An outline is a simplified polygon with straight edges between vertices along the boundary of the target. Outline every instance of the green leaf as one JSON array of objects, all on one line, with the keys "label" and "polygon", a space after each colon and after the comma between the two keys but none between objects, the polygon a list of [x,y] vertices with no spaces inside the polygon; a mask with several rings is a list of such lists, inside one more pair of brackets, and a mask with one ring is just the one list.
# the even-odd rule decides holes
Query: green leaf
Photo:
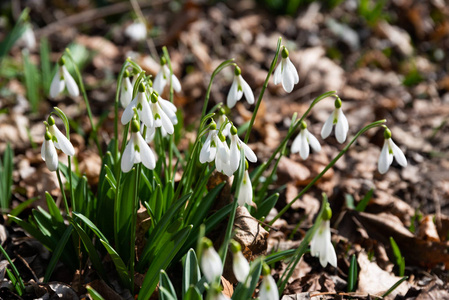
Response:
[{"label": "green leaf", "polygon": [[22,295],[25,288],[24,283],[17,269],[8,255],[4,248],[0,245],[0,250],[3,256],[7,259],[12,270],[12,274],[7,268],[8,275],[20,296]]},{"label": "green leaf", "polygon": [[45,93],[46,94],[47,94],[50,88],[51,83],[52,79],[52,74],[50,58],[50,49],[49,45],[48,40],[46,37],[41,37],[40,40],[40,57],[42,76],[42,83]]},{"label": "green leaf", "polygon": [[374,188],[371,188],[361,201],[358,203],[355,209],[357,210],[355,211],[363,212],[371,199],[374,192]]},{"label": "green leaf", "polygon": [[4,39],[0,44],[0,63],[2,63],[4,58],[8,53],[12,47],[21,36],[22,36],[26,29],[26,26],[30,26],[25,23],[25,20],[28,16],[29,12],[29,8],[25,8],[22,12],[17,22],[9,34]]},{"label": "green leaf", "polygon": [[110,244],[100,238],[100,241],[104,246],[111,257],[111,259],[112,259],[118,274],[123,284],[126,286],[130,289],[132,288],[131,283],[131,278],[128,271],[126,266],[123,261],[118,254],[112,247]]},{"label": "green leaf", "polygon": [[0,200],[0,208],[4,209],[8,209],[10,207],[11,193],[12,180],[13,164],[13,158],[14,154],[12,149],[9,143],[8,143],[5,150],[3,157],[3,163],[0,158],[0,195],[1,199]]},{"label": "green leaf", "polygon": [[352,255],[349,269],[348,276],[348,280],[347,291],[350,292],[354,292],[356,288],[357,281],[358,275],[357,264],[357,260],[355,255]]},{"label": "green leaf", "polygon": [[101,293],[99,293],[90,286],[88,285],[87,284],[86,288],[89,294],[92,298],[94,300],[104,300],[104,298],[99,294]]},{"label": "green leaf", "polygon": [[58,207],[57,207],[55,202],[52,197],[47,191],[45,194],[46,198],[46,202],[48,207],[49,214],[51,215],[52,221],[56,223],[56,224],[60,224],[64,225],[64,220],[62,216]]},{"label": "green leaf", "polygon": [[348,209],[352,209],[352,210],[356,208],[354,204],[354,199],[352,195],[346,193],[345,196],[345,202]]},{"label": "green leaf", "polygon": [[268,214],[275,205],[276,204],[280,194],[276,193],[268,197],[259,204],[256,211],[253,216],[257,219],[259,220],[268,215]]},{"label": "green leaf", "polygon": [[404,277],[399,280],[389,289],[382,295],[382,297],[386,297],[392,292],[403,282],[408,279],[408,276],[406,276]]},{"label": "green leaf", "polygon": [[70,237],[73,230],[73,226],[71,225],[69,226],[68,226],[62,237],[59,241],[54,251],[51,259],[49,263],[46,267],[46,270],[44,278],[44,282],[48,282],[55,268],[57,263],[63,252],[69,238]]},{"label": "green leaf", "polygon": [[35,198],[31,198],[21,203],[13,209],[10,211],[10,215],[13,216],[17,216],[24,210],[29,207],[32,203],[38,199],[36,196]]},{"label": "green leaf", "polygon": [[[160,270],[160,280],[159,282],[160,290],[159,297],[160,295],[160,300],[164,300],[177,299],[177,296],[174,288],[173,285],[168,276],[164,270]],[[162,289],[166,290],[168,292],[166,293],[161,293]],[[169,297],[167,297],[167,293],[169,294]]]},{"label": "green leaf", "polygon": [[203,299],[202,296],[199,291],[195,286],[190,286],[187,291],[184,295],[183,300],[201,300]]},{"label": "green leaf", "polygon": [[201,279],[201,275],[197,258],[194,250],[190,249],[185,256],[184,263],[182,282],[183,292],[183,298],[184,300],[187,296],[186,295],[193,285],[193,286]]},{"label": "green leaf", "polygon": [[173,258],[185,242],[193,226],[187,226],[181,230],[176,233],[170,240],[165,243],[164,247],[160,248],[154,259],[149,267],[144,279],[141,289],[139,293],[138,299],[147,299],[151,296],[155,289],[158,282],[158,275],[161,269],[165,269],[169,266]]},{"label": "green leaf", "polygon": [[26,93],[29,103],[30,101],[32,111],[36,113],[38,110],[39,100],[40,96],[39,89],[39,73],[37,67],[30,61],[28,51],[23,51],[22,54],[23,58],[24,70],[24,77],[25,81]]}]

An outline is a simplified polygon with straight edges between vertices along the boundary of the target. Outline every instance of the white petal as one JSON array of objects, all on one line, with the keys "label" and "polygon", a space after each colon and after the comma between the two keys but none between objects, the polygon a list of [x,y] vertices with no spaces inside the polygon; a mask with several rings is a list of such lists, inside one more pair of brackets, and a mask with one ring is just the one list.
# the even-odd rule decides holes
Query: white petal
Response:
[{"label": "white petal", "polygon": [[202,148],[201,148],[199,160],[201,161],[199,162],[203,164],[206,162],[210,162],[215,159],[216,149],[216,147],[211,148],[211,144],[213,132],[211,130],[208,135]]},{"label": "white petal", "polygon": [[339,108],[338,111],[338,117],[337,115],[338,120],[336,126],[335,132],[336,138],[339,143],[344,143],[346,139],[349,127],[347,119],[343,113],[341,108]]},{"label": "white petal", "polygon": [[289,72],[292,76],[294,84],[297,84],[299,81],[299,76],[297,71],[294,65],[289,58],[288,56],[286,59],[286,67],[289,71]]},{"label": "white petal", "polygon": [[121,91],[120,95],[120,99],[122,107],[125,108],[128,106],[132,99],[133,90],[133,86],[131,84],[130,78],[128,77],[126,77],[122,83]]},{"label": "white petal", "polygon": [[173,125],[176,125],[178,122],[176,114],[176,107],[173,111],[171,106],[166,103],[168,103],[172,104],[172,103],[159,97],[159,98],[158,102],[161,108],[166,114],[169,118]]},{"label": "white petal", "polygon": [[293,140],[291,148],[291,153],[298,153],[300,150],[301,138],[301,134],[302,133],[298,134],[294,140]]},{"label": "white petal", "polygon": [[300,145],[299,152],[302,159],[304,160],[308,158],[310,149],[309,148],[309,144],[307,141],[307,134],[306,136],[307,131],[306,130],[308,129],[303,129],[305,130],[301,130],[300,135]]},{"label": "white petal", "polygon": [[57,145],[59,149],[60,149],[66,154],[70,156],[74,156],[75,155],[75,151],[73,146],[71,143],[64,134],[62,134],[56,126],[57,125],[53,125],[49,127],[50,134],[51,133],[57,140]]},{"label": "white petal", "polygon": [[230,154],[230,166],[233,174],[237,169],[238,169],[240,161],[240,152],[238,148],[237,141],[238,138],[237,135],[231,135]]},{"label": "white petal", "polygon": [[289,93],[293,90],[294,84],[294,75],[288,67],[287,62],[288,57],[287,59],[283,61],[282,83],[282,85],[285,91]]},{"label": "white petal", "polygon": [[221,276],[222,270],[223,268],[222,263],[220,257],[213,247],[208,247],[210,248],[204,249],[201,259],[201,269],[208,282],[213,282],[217,277]]},{"label": "white petal", "polygon": [[244,256],[243,255],[241,251],[237,251],[239,252],[233,254],[233,271],[235,276],[238,281],[244,283],[249,273],[250,267],[248,262]]},{"label": "white petal", "polygon": [[165,110],[166,108],[170,110],[171,110],[176,113],[177,109],[177,108],[174,104],[167,100],[166,100],[159,96],[158,99],[158,101],[164,109]]},{"label": "white petal", "polygon": [[170,119],[162,109],[161,107],[158,111],[161,118],[162,127],[164,128],[167,133],[171,135],[172,134],[174,133],[174,127],[172,122]]},{"label": "white petal", "polygon": [[173,74],[172,77],[172,82],[174,91],[175,91],[179,93],[181,90],[181,86],[180,82],[177,77]]},{"label": "white petal", "polygon": [[327,251],[326,255],[328,263],[334,267],[337,268],[337,258],[335,250],[330,240],[329,240],[328,244]]},{"label": "white petal", "polygon": [[141,160],[144,166],[151,170],[155,169],[156,160],[155,162],[155,157],[151,149],[140,134],[141,133],[136,133],[139,141],[139,145]]},{"label": "white petal", "polygon": [[329,136],[332,131],[334,117],[334,113],[333,111],[326,121],[323,126],[321,132],[321,136],[324,140],[325,139]]},{"label": "white petal", "polygon": [[52,80],[50,88],[50,97],[54,99],[55,98],[64,90],[65,84],[64,80],[61,80],[61,76],[60,69],[62,68],[58,68]]},{"label": "white petal", "polygon": [[253,196],[253,192],[251,180],[249,176],[248,170],[245,170],[244,176],[243,177],[243,181],[240,190],[239,194],[238,203],[241,207],[245,204],[251,205],[252,204]]},{"label": "white petal", "polygon": [[389,153],[388,144],[387,140],[385,140],[384,144],[381,151],[378,162],[378,169],[379,173],[384,174],[387,172],[391,163],[391,159],[388,157],[392,154]]},{"label": "white petal", "polygon": [[253,104],[254,102],[254,95],[248,83],[243,79],[241,75],[239,75],[240,85],[242,87],[243,91],[244,94],[246,99],[249,104]]},{"label": "white petal", "polygon": [[257,157],[256,155],[250,147],[243,142],[241,140],[239,144],[243,148],[245,156],[249,161],[254,163],[257,162]]},{"label": "white petal", "polygon": [[[146,142],[149,143],[154,140],[156,129],[155,127],[147,127],[147,129],[145,139]],[[141,133],[143,133],[144,126],[141,126]]]},{"label": "white petal", "polygon": [[152,111],[146,97],[145,93],[141,92],[143,93],[138,93],[137,98],[138,96],[138,101],[142,106],[142,110],[140,111],[138,110],[141,121],[148,127],[150,127],[154,126],[154,124],[155,120],[154,120]]},{"label": "white petal", "polygon": [[52,141],[50,140],[45,140],[42,146],[42,150],[41,152],[43,160],[46,162],[47,168],[51,171],[56,171],[58,167],[58,156],[54,145]]},{"label": "white petal", "polygon": [[281,83],[282,79],[282,61],[281,61],[276,68],[274,73],[273,80],[275,85]]},{"label": "white petal", "polygon": [[68,91],[71,96],[75,97],[79,96],[79,89],[77,84],[66,68],[64,64],[62,67],[64,78],[66,85]]},{"label": "white petal", "polygon": [[321,146],[319,142],[314,135],[307,131],[307,139],[310,146],[315,152],[319,152],[321,150]]},{"label": "white petal", "polygon": [[396,160],[401,166],[406,167],[407,165],[407,161],[405,156],[400,148],[395,144],[391,138],[390,139],[390,146],[393,152],[393,154]]},{"label": "white petal", "polygon": [[125,125],[129,123],[133,117],[134,116],[134,112],[133,108],[136,107],[138,99],[137,95],[129,104],[125,109],[122,115],[121,120],[122,125]]},{"label": "white petal", "polygon": [[277,287],[276,283],[271,275],[268,275],[263,277],[262,282],[259,293],[259,299],[262,300],[279,300],[279,296]]},{"label": "white petal", "polygon": [[160,94],[162,93],[165,87],[167,81],[165,77],[164,79],[163,69],[162,66],[160,70],[157,74],[153,83],[153,86],[154,90]]},{"label": "white petal", "polygon": [[123,155],[121,161],[121,168],[122,172],[126,173],[130,171],[132,168],[134,164],[134,148],[133,139],[131,138],[128,143],[123,153]]},{"label": "white petal", "polygon": [[230,108],[234,107],[238,99],[238,83],[236,78],[235,76],[232,84],[228,93],[227,100],[227,106]]}]

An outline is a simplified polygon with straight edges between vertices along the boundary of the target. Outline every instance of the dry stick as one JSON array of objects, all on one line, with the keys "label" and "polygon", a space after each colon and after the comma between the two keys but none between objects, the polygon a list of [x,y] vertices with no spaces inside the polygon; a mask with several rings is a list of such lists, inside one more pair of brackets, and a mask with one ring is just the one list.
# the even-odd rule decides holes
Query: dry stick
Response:
[{"label": "dry stick", "polygon": [[[75,15],[69,16],[50,24],[40,29],[35,31],[36,36],[38,37],[48,36],[55,33],[61,29],[61,27],[69,26],[73,26],[85,23],[87,23],[96,19],[100,19],[108,16],[123,13],[128,11],[133,7],[127,2],[123,2],[115,4],[109,6],[88,10]],[[159,1],[142,1],[138,2],[140,7],[146,7],[158,5],[162,4],[167,2],[167,0],[161,0]]]}]

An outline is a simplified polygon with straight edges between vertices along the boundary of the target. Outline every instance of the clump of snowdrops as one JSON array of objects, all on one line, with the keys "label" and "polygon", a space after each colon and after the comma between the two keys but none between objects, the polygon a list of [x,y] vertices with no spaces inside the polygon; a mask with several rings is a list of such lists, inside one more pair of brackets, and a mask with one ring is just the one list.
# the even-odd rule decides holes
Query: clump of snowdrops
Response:
[{"label": "clump of snowdrops", "polygon": [[[50,171],[56,172],[64,202],[64,213],[60,211],[51,195],[46,193],[48,212],[38,207],[27,222],[14,216],[9,217],[53,252],[52,257],[45,274],[44,282],[49,280],[59,259],[72,271],[93,268],[107,284],[118,277],[122,286],[140,299],[148,299],[157,289],[161,299],[228,299],[221,291],[220,280],[226,255],[232,255],[234,276],[239,281],[231,299],[249,299],[255,295],[262,299],[279,299],[295,267],[304,253],[310,248],[311,254],[318,257],[323,268],[328,264],[337,267],[337,257],[331,241],[330,225],[331,211],[325,195],[315,222],[297,249],[275,253],[249,261],[242,254],[240,244],[232,239],[235,214],[238,206],[246,207],[254,218],[262,222],[277,202],[279,194],[268,194],[268,186],[273,182],[279,160],[286,154],[289,140],[293,138],[289,152],[299,154],[302,159],[307,159],[311,149],[316,152],[321,150],[320,142],[308,128],[307,117],[312,108],[321,101],[332,99],[335,108],[323,126],[320,135],[325,140],[334,130],[338,143],[345,143],[348,137],[349,125],[343,111],[344,103],[334,91],[324,93],[313,100],[308,110],[300,117],[295,113],[285,138],[267,161],[260,162],[256,154],[248,145],[255,118],[272,73],[275,85],[281,83],[286,92],[291,92],[299,77],[288,51],[279,39],[271,66],[259,96],[255,98],[251,88],[242,76],[241,68],[232,59],[225,61],[217,67],[211,76],[198,125],[196,139],[186,152],[179,153],[176,143],[183,133],[182,114],[173,103],[173,94],[181,91],[181,83],[173,73],[168,52],[164,47],[159,73],[153,78],[131,59],[126,60],[118,76],[115,103],[114,135],[104,152],[91,112],[82,77],[70,52],[66,51],[61,59],[49,91],[51,97],[58,97],[66,89],[71,96],[84,98],[92,129],[91,139],[95,144],[102,159],[102,166],[96,194],[92,191],[85,176],[73,171],[72,162],[76,152],[70,141],[70,123],[63,111],[55,107],[45,122],[46,129],[42,146],[42,157]],[[406,166],[407,162],[402,152],[391,138],[391,131],[384,125],[385,119],[369,124],[356,133],[328,166],[266,225],[272,225],[344,154],[360,135],[373,128],[384,127],[385,143],[378,162],[379,173],[386,173],[394,156],[400,165]],[[209,109],[209,96],[214,79],[223,69],[232,67],[235,73],[225,104],[220,103]],[[232,178],[231,192],[233,201],[217,211],[209,211],[226,182],[209,189],[207,183],[216,171]],[[232,108],[243,99],[255,106],[251,120],[240,127],[232,121]],[[206,237],[221,222],[228,222],[221,247],[216,251],[211,240]],[[183,261],[182,287],[175,287],[165,271]],[[289,259],[288,266],[276,284],[271,274],[270,265],[284,259]],[[137,210],[143,207],[148,217],[137,230]],[[68,156],[68,166],[59,161],[58,149]],[[115,268],[115,274],[110,272],[104,260],[108,255]],[[143,283],[137,285],[134,279],[137,272],[144,275]],[[67,71],[67,63],[73,64],[74,76]],[[65,136],[57,126],[61,121],[64,126]],[[161,97],[168,88],[168,100]],[[183,175],[175,182],[176,172]]]}]

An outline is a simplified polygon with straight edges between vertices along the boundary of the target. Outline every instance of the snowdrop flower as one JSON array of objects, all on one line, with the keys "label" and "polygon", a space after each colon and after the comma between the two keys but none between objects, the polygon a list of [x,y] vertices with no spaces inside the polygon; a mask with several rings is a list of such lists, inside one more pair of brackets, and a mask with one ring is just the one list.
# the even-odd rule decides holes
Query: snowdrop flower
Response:
[{"label": "snowdrop flower", "polygon": [[340,98],[338,96],[335,102],[335,109],[331,115],[328,118],[324,124],[321,131],[321,135],[323,139],[327,138],[330,134],[332,130],[333,125],[335,125],[335,134],[336,138],[339,143],[344,143],[346,139],[349,126],[348,127],[348,122],[341,108],[342,103]]},{"label": "snowdrop flower", "polygon": [[215,164],[217,171],[224,173],[228,176],[232,176],[233,173],[230,162],[230,151],[226,143],[226,140],[224,136],[220,131],[216,129],[216,125],[214,121],[210,126],[210,130],[208,135],[201,149],[199,159],[201,163],[211,162],[215,159]]},{"label": "snowdrop flower", "polygon": [[122,172],[126,173],[130,171],[134,165],[134,164],[142,162],[145,167],[151,170],[155,168],[156,163],[154,154],[149,146],[144,140],[140,133],[140,126],[138,121],[134,118],[131,124],[131,137],[123,153],[123,156],[121,160],[121,168]]},{"label": "snowdrop flower", "polygon": [[329,203],[326,203],[326,207],[323,216],[323,220],[311,241],[310,248],[311,246],[311,255],[315,257],[319,257],[320,263],[324,269],[328,263],[333,266],[337,268],[337,259],[335,250],[331,242],[330,221],[332,216],[332,212],[330,208]]},{"label": "snowdrop flower", "polygon": [[242,97],[244,94],[246,99],[249,104],[253,104],[254,102],[254,96],[252,91],[250,87],[246,81],[245,81],[241,75],[241,70],[237,65],[235,68],[235,75],[230,89],[227,98],[227,106],[230,108],[234,107],[237,101],[239,101]]},{"label": "snowdrop flower", "polygon": [[50,91],[50,98],[56,98],[64,89],[66,86],[68,91],[71,96],[75,97],[79,96],[79,89],[75,81],[68,71],[65,65],[65,60],[62,56],[59,62],[59,66],[55,75],[51,82]]},{"label": "snowdrop flower", "polygon": [[274,73],[274,85],[281,83],[285,91],[289,93],[293,90],[294,85],[299,82],[299,76],[297,71],[295,67],[289,58],[289,53],[287,49],[283,46],[281,53],[281,61],[277,67]]},{"label": "snowdrop flower", "polygon": [[45,138],[45,139],[42,145],[41,152],[41,156],[44,161],[45,161],[47,166],[50,171],[56,171],[58,167],[58,156],[53,142],[51,133],[47,130],[46,129]]},{"label": "snowdrop flower", "polygon": [[225,127],[222,130],[222,134],[226,137],[229,135],[232,124],[229,122],[224,109],[223,108],[219,108],[221,109],[218,111],[219,116],[217,122],[217,127],[220,128],[222,127],[222,124],[226,123]]},{"label": "snowdrop flower", "polygon": [[122,115],[121,120],[121,124],[125,125],[131,121],[134,115],[134,108],[137,108],[137,113],[140,119],[148,128],[153,127],[154,123],[154,118],[149,104],[146,96],[145,89],[146,91],[145,85],[142,81],[139,86],[139,90],[136,96],[129,104],[125,109]]},{"label": "snowdrop flower", "polygon": [[405,156],[399,147],[395,144],[391,138],[391,132],[387,127],[384,132],[384,137],[385,139],[384,144],[379,157],[378,164],[378,169],[379,173],[384,174],[387,172],[393,160],[393,156],[396,160],[401,166],[406,167],[407,165],[407,161]]},{"label": "snowdrop flower", "polygon": [[241,252],[241,245],[237,242],[235,240],[231,240],[230,246],[232,254],[233,254],[233,271],[236,278],[239,282],[243,283],[245,282],[250,270],[250,267],[248,262]]},{"label": "snowdrop flower", "polygon": [[223,267],[222,262],[219,255],[215,250],[211,241],[207,238],[203,238],[203,252],[202,252],[200,265],[203,273],[209,283],[213,282],[216,279],[221,276]]},{"label": "snowdrop flower", "polygon": [[50,115],[47,120],[48,130],[51,135],[54,146],[62,151],[67,155],[69,156],[73,156],[75,155],[75,151],[73,146],[67,137],[56,127],[54,118]]},{"label": "snowdrop flower", "polygon": [[29,49],[30,50],[34,49],[36,46],[36,40],[34,32],[30,23],[27,23],[25,26],[25,30],[19,39],[19,40],[25,48]]},{"label": "snowdrop flower", "polygon": [[[170,70],[166,60],[165,57],[161,57],[160,63],[161,67],[155,78],[154,82],[153,83],[153,88],[160,94],[162,93],[166,85],[169,81],[168,77],[170,76]],[[181,85],[177,77],[176,77],[173,73],[171,78],[172,82],[174,91],[179,92],[181,91]]]},{"label": "snowdrop flower", "polygon": [[315,152],[319,152],[321,150],[321,146],[316,137],[311,134],[307,129],[307,125],[303,120],[301,124],[301,129],[299,134],[294,140],[291,147],[291,152],[294,153],[299,153],[301,157],[301,158],[305,160],[309,155],[309,145]]},{"label": "snowdrop flower", "polygon": [[271,270],[264,262],[262,272],[263,277],[259,292],[259,299],[262,300],[279,300],[279,295],[276,283],[272,276],[271,275]]},{"label": "snowdrop flower", "polygon": [[146,39],[147,33],[146,25],[144,23],[138,22],[133,22],[135,23],[129,25],[125,30],[125,35],[129,37],[131,40],[136,41],[141,41]]},{"label": "snowdrop flower", "polygon": [[173,134],[174,130],[174,125],[176,125],[178,121],[176,115],[176,107],[170,102],[166,100],[161,98],[155,90],[151,93],[151,103],[150,105],[154,120],[154,127],[160,127],[164,129],[168,134]]},{"label": "snowdrop flower", "polygon": [[132,99],[133,91],[133,86],[130,79],[130,74],[128,70],[125,70],[122,83],[121,85],[120,98],[121,104],[123,108],[126,108],[130,103]]},{"label": "snowdrop flower", "polygon": [[254,163],[257,162],[257,157],[250,147],[240,140],[240,139],[237,134],[237,130],[235,126],[231,126],[231,132],[230,155],[230,166],[233,174],[236,170],[237,170],[240,162],[240,148],[243,147],[244,152],[245,156],[249,161]]},{"label": "snowdrop flower", "polygon": [[242,181],[242,186],[241,184],[238,200],[238,205],[243,206],[246,204],[251,205],[253,200],[253,192],[251,180],[249,176],[248,169],[248,165],[247,161],[245,161],[246,165],[246,169],[244,173]]}]

